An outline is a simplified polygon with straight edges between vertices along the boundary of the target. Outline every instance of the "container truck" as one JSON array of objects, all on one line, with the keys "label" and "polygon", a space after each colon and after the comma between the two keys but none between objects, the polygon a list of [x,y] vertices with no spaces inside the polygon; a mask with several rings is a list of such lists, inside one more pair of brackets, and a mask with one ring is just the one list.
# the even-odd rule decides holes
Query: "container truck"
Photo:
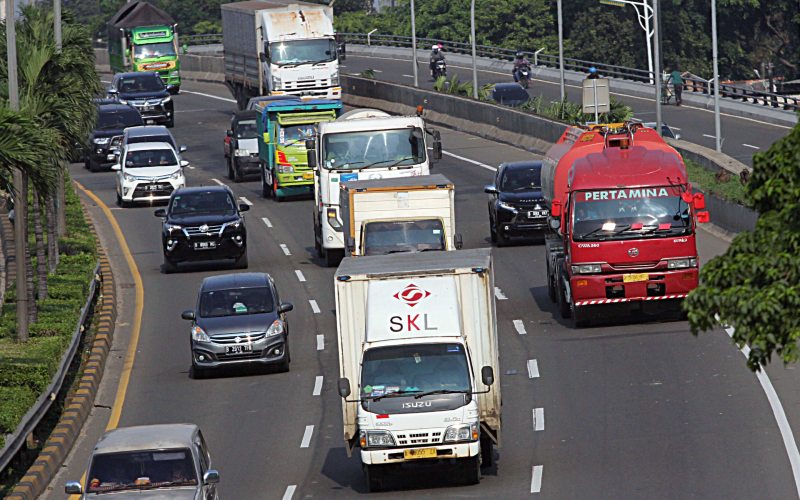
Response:
[{"label": "container truck", "polygon": [[427,176],[342,182],[340,196],[345,239],[345,254],[349,256],[376,255],[405,252],[447,251],[461,248],[463,238],[455,232],[454,184],[441,174]]},{"label": "container truck", "polygon": [[549,225],[552,230],[546,237],[548,292],[563,318],[571,318],[574,327],[584,326],[601,308],[608,309],[610,304],[620,304],[643,313],[655,312],[674,302],[681,300],[698,285],[698,255],[696,241],[696,225],[709,219],[702,193],[693,194],[681,156],[653,130],[637,124],[622,123],[568,128],[546,154],[543,163],[541,177],[545,202],[551,207]]},{"label": "container truck", "polygon": [[161,9],[143,1],[135,1],[124,4],[107,23],[109,61],[112,72],[119,73],[137,71],[156,71],[172,94],[178,93],[181,85],[177,25],[172,17]]},{"label": "container truck", "polygon": [[235,98],[240,109],[244,108],[250,98],[262,95],[279,95],[288,94],[333,99],[341,99],[337,50],[333,27],[333,10],[331,6],[291,0],[269,0],[236,2],[221,5],[223,33],[224,65],[225,83]]},{"label": "container truck", "polygon": [[[420,116],[391,116],[384,112],[372,109],[356,109],[342,114],[336,121],[320,123],[317,140],[307,141],[309,163],[315,171],[314,193],[315,197],[315,209],[313,213],[316,252],[328,266],[336,265],[344,255],[344,227],[339,205],[340,183],[355,180],[382,179],[426,175],[430,173],[431,163],[441,158],[441,143],[439,131],[429,130]],[[432,150],[429,156],[426,134],[432,136]]]},{"label": "container truck", "polygon": [[417,465],[437,463],[457,467],[463,482],[474,484],[480,480],[480,467],[492,462],[494,445],[501,445],[501,404],[498,345],[492,262],[489,248],[448,252],[371,256],[344,259],[334,276],[340,377],[337,390],[342,398],[343,431],[348,457],[358,446],[369,490],[380,490],[387,470],[410,469]]}]

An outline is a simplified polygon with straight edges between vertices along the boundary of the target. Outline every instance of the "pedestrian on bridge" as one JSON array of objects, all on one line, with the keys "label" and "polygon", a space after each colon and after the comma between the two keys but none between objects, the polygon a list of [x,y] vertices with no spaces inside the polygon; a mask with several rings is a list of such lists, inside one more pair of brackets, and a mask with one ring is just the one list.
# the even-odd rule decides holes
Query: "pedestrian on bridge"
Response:
[{"label": "pedestrian on bridge", "polygon": [[677,64],[671,73],[669,81],[673,86],[677,106],[681,106],[682,102],[682,90],[684,82],[682,76]]}]

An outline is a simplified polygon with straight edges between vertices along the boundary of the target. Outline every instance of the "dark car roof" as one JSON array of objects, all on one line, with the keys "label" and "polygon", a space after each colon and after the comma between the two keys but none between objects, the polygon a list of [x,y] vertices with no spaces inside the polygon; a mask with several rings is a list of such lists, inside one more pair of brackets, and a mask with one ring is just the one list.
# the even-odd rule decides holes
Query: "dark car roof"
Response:
[{"label": "dark car roof", "polygon": [[510,105],[518,105],[527,102],[530,98],[528,92],[517,83],[499,83],[494,86],[492,93],[492,99],[498,103]]},{"label": "dark car roof", "polygon": [[207,186],[202,186],[182,187],[175,191],[175,193],[184,194],[182,195],[191,194],[201,193],[208,192],[224,192],[232,194],[232,190],[228,186],[220,185],[205,185]]},{"label": "dark car roof", "polygon": [[265,273],[250,272],[252,273],[237,273],[213,276],[205,278],[201,286],[201,291],[209,291],[224,290],[236,288],[240,288],[263,287],[269,285],[269,275]]},{"label": "dark car roof", "polygon": [[138,113],[137,109],[127,104],[123,104],[116,102],[115,103],[101,104],[97,105],[98,112],[107,112],[111,113],[116,112],[120,112],[133,111]]},{"label": "dark car roof", "polygon": [[236,120],[257,118],[260,113],[256,110],[245,110],[241,111],[234,112],[234,117]]},{"label": "dark car roof", "polygon": [[542,166],[542,161],[538,160],[528,160],[524,161],[505,162],[500,165],[501,168],[511,169],[539,167],[540,169]]},{"label": "dark car roof", "polygon": [[125,73],[118,73],[114,75],[114,79],[127,78],[140,77],[138,76],[149,75],[159,77],[158,73],[154,72],[127,72]]}]

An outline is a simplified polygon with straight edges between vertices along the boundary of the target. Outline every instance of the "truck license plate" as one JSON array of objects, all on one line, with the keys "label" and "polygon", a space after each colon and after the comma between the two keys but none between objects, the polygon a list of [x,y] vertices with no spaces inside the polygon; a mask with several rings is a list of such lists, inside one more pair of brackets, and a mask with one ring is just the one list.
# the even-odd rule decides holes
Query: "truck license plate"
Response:
[{"label": "truck license plate", "polygon": [[237,345],[226,346],[226,354],[235,354],[248,352],[252,352],[252,344],[241,344]]},{"label": "truck license plate", "polygon": [[303,179],[306,180],[312,180],[313,178],[313,172],[303,172]]},{"label": "truck license plate", "polygon": [[623,275],[623,282],[627,283],[647,281],[649,280],[649,274],[645,273],[637,273],[635,274],[627,274]]},{"label": "truck license plate", "polygon": [[417,448],[415,449],[410,449],[404,450],[404,458],[408,460],[409,459],[422,459],[437,458],[437,450],[434,448]]}]

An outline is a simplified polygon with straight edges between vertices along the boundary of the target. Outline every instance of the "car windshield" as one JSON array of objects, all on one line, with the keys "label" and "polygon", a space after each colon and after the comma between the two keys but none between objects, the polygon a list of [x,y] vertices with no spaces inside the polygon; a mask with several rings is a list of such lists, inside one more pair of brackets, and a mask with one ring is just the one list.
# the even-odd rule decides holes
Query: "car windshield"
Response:
[{"label": "car windshield", "polygon": [[279,131],[279,143],[286,146],[293,145],[300,145],[304,147],[304,141],[308,139],[312,139],[316,136],[317,127],[315,123],[308,124],[304,124],[280,126]]},{"label": "car windshield", "polygon": [[274,310],[274,301],[270,287],[254,287],[202,292],[200,299],[200,317],[206,318],[213,317],[234,316],[269,313]]},{"label": "car windshield", "polygon": [[692,229],[689,207],[680,196],[682,187],[678,186],[637,188],[590,191],[580,191],[576,193],[573,214],[573,233],[575,241],[593,241],[665,236],[690,233]]},{"label": "car windshield", "polygon": [[177,165],[177,160],[172,150],[168,149],[158,149],[156,150],[142,150],[128,151],[125,161],[125,168],[138,168],[164,166]]},{"label": "car windshield", "polygon": [[170,213],[174,215],[182,215],[196,213],[231,213],[236,211],[236,206],[230,195],[226,192],[222,191],[200,191],[191,193],[177,194],[173,197],[170,206]]},{"label": "car windshield", "polygon": [[409,127],[401,129],[350,132],[326,134],[323,143],[324,165],[325,169],[346,170],[357,170],[373,167],[410,166],[424,162],[426,157],[425,146],[422,129]]},{"label": "car windshield", "polygon": [[394,346],[373,348],[365,352],[362,365],[361,390],[361,397],[377,397],[386,396],[394,393],[413,392],[419,393],[431,391],[471,391],[468,366],[463,347],[459,344],[415,344],[417,345]]},{"label": "car windshield", "polygon": [[541,169],[538,167],[529,167],[507,168],[504,173],[500,183],[500,190],[504,192],[514,192],[541,189],[541,184],[540,177]]},{"label": "car windshield", "polygon": [[278,65],[294,65],[312,63],[330,62],[337,58],[337,50],[335,42],[329,39],[316,39],[312,40],[299,40],[274,42],[270,44],[270,54],[271,62]]},{"label": "car windshield", "polygon": [[444,228],[441,219],[428,219],[424,220],[394,221],[384,221],[366,222],[364,229],[364,255],[379,255],[392,253],[439,250],[445,250]]},{"label": "car windshield", "polygon": [[122,93],[145,92],[153,92],[166,90],[162,80],[157,76],[153,74],[142,74],[136,76],[121,78],[118,83],[118,91]]},{"label": "car windshield", "polygon": [[136,451],[120,453],[100,454],[94,456],[87,479],[87,493],[102,493],[125,490],[167,488],[198,485],[197,473],[193,463],[191,451],[187,448],[150,451]]},{"label": "car windshield", "polygon": [[142,45],[133,45],[134,57],[138,59],[163,57],[166,56],[175,56],[176,54],[174,46],[172,42],[162,42],[158,43],[150,43]]},{"label": "car windshield", "polygon": [[99,110],[98,115],[97,128],[101,130],[104,129],[121,129],[133,126],[139,126],[143,124],[141,116],[136,110],[132,109],[128,110],[123,110],[111,111]]},{"label": "car windshield", "polygon": [[258,138],[258,132],[256,123],[255,119],[239,120],[235,125],[236,139],[243,139]]}]

